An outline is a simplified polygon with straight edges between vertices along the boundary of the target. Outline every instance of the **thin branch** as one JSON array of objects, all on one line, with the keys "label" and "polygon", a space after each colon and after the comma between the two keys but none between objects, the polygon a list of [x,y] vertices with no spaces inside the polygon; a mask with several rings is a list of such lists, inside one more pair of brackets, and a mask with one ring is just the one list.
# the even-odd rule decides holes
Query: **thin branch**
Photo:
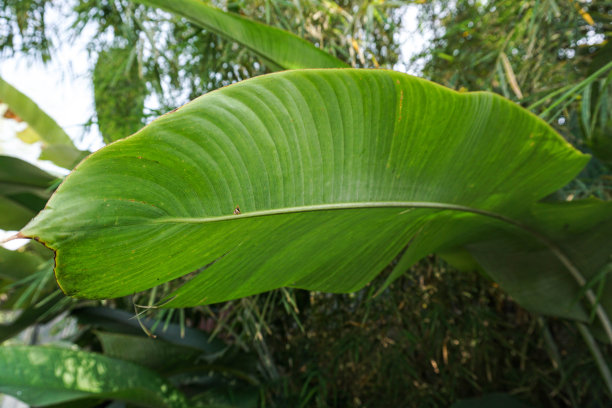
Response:
[{"label": "thin branch", "polygon": [[586,325],[582,324],[584,323],[577,322],[576,325],[584,340],[592,354],[594,358],[609,393],[612,394],[612,374],[601,351]]}]

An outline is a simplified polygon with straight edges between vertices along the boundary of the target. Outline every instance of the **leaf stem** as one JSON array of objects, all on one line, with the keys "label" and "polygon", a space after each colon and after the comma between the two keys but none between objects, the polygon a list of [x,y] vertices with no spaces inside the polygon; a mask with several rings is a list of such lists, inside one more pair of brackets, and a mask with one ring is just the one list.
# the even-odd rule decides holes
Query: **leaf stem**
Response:
[{"label": "leaf stem", "polygon": [[576,325],[584,340],[592,354],[607,388],[608,392],[612,395],[612,374],[601,351],[592,335],[588,329],[583,323],[577,322]]}]

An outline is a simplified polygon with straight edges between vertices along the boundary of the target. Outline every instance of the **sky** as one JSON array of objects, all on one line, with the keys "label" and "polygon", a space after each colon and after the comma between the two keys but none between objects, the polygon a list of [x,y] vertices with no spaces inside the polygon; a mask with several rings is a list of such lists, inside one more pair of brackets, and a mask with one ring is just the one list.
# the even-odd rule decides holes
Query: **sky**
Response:
[{"label": "sky", "polygon": [[[88,25],[78,38],[69,38],[61,33],[67,33],[70,21],[54,8],[49,8],[45,18],[48,26],[58,26],[56,47],[52,52],[51,61],[46,64],[20,56],[4,59],[0,63],[0,76],[34,101],[62,127],[71,137],[78,148],[94,151],[103,146],[102,139],[95,124],[87,131],[84,126],[94,114],[94,102],[90,71],[93,65],[89,57],[86,47],[89,40],[95,33],[94,27]],[[40,146],[23,144],[14,134],[26,125],[2,119],[1,115],[6,107],[0,106],[0,154],[16,156],[32,163],[56,175],[65,175],[67,171],[55,166],[50,162],[37,160],[40,150]],[[401,60],[394,68],[414,75],[418,73],[415,68],[410,69],[408,62],[411,56],[420,51],[429,38],[427,34],[419,32],[416,18],[418,6],[413,4],[404,6],[401,10],[403,14],[403,28],[396,39],[401,45]],[[16,240],[2,245],[13,250],[24,244],[26,240]],[[0,241],[15,233],[0,231]],[[70,3],[66,2],[64,7],[70,7]]]}]

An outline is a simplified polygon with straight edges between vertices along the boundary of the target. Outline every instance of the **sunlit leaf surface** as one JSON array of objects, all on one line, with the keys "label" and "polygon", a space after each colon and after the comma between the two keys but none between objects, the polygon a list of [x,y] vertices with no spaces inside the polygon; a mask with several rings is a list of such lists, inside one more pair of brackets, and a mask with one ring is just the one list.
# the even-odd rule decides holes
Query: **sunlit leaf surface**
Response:
[{"label": "sunlit leaf surface", "polygon": [[184,396],[170,384],[151,371],[128,362],[110,358],[98,354],[59,348],[27,346],[6,346],[0,348],[0,393],[11,395],[31,405],[42,406],[91,398],[116,399],[134,403],[140,406],[159,408],[187,407]]}]

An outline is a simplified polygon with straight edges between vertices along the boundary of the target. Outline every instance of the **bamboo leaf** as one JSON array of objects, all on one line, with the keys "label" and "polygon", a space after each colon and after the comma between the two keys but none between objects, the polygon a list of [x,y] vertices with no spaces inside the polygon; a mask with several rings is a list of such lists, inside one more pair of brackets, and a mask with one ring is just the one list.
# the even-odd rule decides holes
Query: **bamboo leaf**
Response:
[{"label": "bamboo leaf", "polygon": [[522,92],[518,84],[518,82],[511,64],[506,54],[503,51],[500,56],[506,76],[511,88],[516,96],[519,100],[523,98]]}]

